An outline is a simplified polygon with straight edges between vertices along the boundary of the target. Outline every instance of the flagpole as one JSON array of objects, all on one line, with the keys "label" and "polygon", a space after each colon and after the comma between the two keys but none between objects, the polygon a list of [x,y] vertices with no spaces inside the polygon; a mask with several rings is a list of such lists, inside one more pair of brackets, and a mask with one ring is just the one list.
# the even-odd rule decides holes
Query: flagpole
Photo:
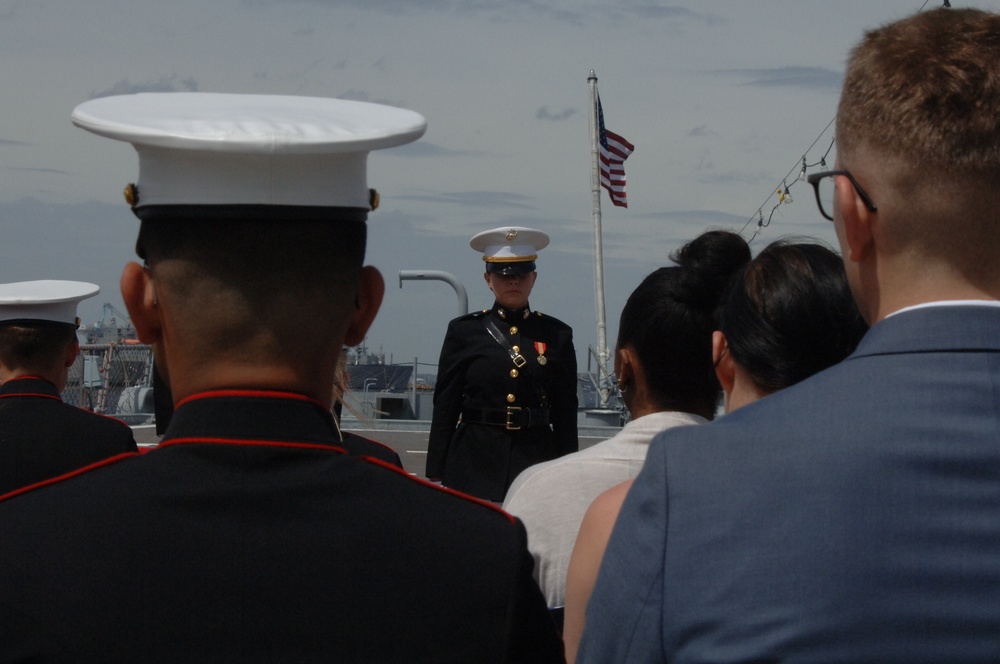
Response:
[{"label": "flagpole", "polygon": [[607,373],[607,366],[609,354],[606,337],[606,318],[604,292],[602,225],[600,197],[600,178],[599,161],[600,157],[597,114],[598,102],[596,73],[591,69],[588,79],[591,95],[590,131],[592,157],[591,170],[591,180],[594,234],[595,284],[596,296],[597,332],[598,337],[597,346],[599,366],[598,377],[600,401],[600,407],[604,408],[608,406],[609,392],[604,377]]}]

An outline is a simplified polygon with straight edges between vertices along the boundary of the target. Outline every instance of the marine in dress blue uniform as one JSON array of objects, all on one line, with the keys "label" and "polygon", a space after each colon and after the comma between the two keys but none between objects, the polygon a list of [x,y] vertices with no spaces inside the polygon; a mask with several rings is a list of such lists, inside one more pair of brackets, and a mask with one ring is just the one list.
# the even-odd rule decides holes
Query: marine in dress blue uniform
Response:
[{"label": "marine in dress blue uniform", "polygon": [[90,412],[63,402],[59,393],[65,388],[68,371],[80,351],[75,331],[78,327],[77,306],[79,302],[98,293],[100,289],[94,284],[57,279],[0,284],[0,495],[37,483],[115,455],[138,451],[131,429],[122,421]]},{"label": "marine in dress blue uniform", "polygon": [[174,411],[159,447],[0,503],[0,661],[205,662],[559,662],[563,650],[532,575],[523,525],[494,507],[419,480],[387,464],[347,454],[333,428],[330,406],[341,347],[360,343],[378,308],[384,286],[377,269],[362,266],[367,212],[372,201],[363,167],[368,151],[416,140],[426,123],[417,113],[372,104],[326,99],[192,93],[138,95],[89,101],[73,113],[78,125],[137,145],[141,177],[129,194],[141,225],[136,249],[146,264],[128,263],[122,275],[122,295],[140,338],[151,345],[174,398]]},{"label": "marine in dress blue uniform", "polygon": [[[492,308],[459,317],[449,323],[439,361],[426,469],[426,477],[441,480],[444,485],[499,503],[516,476],[527,467],[578,450],[576,357],[571,328],[560,320],[531,309],[526,299],[534,282],[536,253],[548,244],[548,235],[525,227],[503,227],[477,234],[469,244],[484,255],[487,281],[498,297]],[[506,303],[501,280],[491,280],[491,275],[522,278],[528,285],[518,285],[523,296]]]}]

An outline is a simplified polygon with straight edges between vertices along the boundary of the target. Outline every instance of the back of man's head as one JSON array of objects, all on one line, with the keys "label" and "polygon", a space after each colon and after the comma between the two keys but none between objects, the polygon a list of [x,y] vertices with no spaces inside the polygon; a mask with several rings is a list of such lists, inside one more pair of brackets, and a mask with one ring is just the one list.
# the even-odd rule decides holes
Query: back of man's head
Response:
[{"label": "back of man's head", "polygon": [[996,231],[1000,222],[1000,15],[968,9],[941,9],[918,14],[867,33],[849,59],[837,120],[838,155],[849,167],[863,160],[869,172],[886,184],[875,196],[880,215],[890,232],[891,248],[905,247],[958,268],[973,280],[994,279],[1000,272],[1000,245]]},{"label": "back of man's head", "polygon": [[221,220],[160,218],[142,222],[137,247],[153,274],[159,305],[168,309],[171,333],[185,340],[184,351],[207,362],[224,358],[249,362],[276,362],[303,359],[343,337],[349,307],[354,304],[365,249],[366,223],[357,221],[341,222],[336,219],[245,219]]},{"label": "back of man's head", "polygon": [[71,349],[75,355],[76,330],[71,326],[55,324],[25,324],[15,325],[0,325],[0,365],[8,370],[23,375],[34,375],[52,379],[58,377],[62,383],[68,370],[65,360]]}]

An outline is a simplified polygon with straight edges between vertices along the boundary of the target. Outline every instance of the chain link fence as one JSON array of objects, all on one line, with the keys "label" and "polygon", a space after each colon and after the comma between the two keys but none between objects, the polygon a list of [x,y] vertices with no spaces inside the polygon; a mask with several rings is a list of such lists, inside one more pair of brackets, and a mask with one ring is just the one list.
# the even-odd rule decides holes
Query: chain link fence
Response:
[{"label": "chain link fence", "polygon": [[132,424],[143,424],[151,421],[154,413],[152,383],[152,349],[149,345],[134,343],[114,343],[110,344],[89,344],[81,346],[81,353],[72,367],[62,397],[65,402],[101,414],[113,416]]}]

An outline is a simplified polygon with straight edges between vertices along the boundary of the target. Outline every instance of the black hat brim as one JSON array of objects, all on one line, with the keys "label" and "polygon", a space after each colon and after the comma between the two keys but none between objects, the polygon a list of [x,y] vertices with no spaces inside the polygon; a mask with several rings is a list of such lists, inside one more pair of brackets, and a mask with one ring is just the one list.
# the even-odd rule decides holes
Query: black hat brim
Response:
[{"label": "black hat brim", "polygon": [[486,272],[506,276],[517,276],[533,272],[537,269],[534,261],[520,261],[516,262],[486,262]]}]

